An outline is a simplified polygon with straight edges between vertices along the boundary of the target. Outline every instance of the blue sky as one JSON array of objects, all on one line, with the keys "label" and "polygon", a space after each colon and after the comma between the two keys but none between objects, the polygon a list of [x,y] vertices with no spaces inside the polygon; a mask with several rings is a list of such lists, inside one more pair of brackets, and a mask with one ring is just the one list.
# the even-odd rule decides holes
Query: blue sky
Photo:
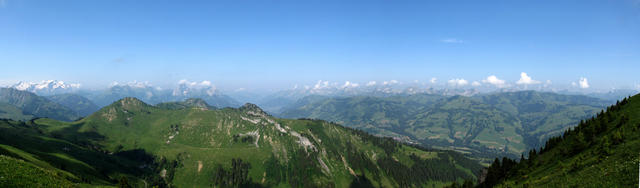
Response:
[{"label": "blue sky", "polygon": [[64,0],[60,1],[0,0],[0,65],[3,70],[0,76],[0,83],[54,79],[81,83],[86,86],[105,86],[112,82],[147,81],[160,85],[177,83],[181,79],[196,80],[210,80],[220,88],[284,88],[299,84],[314,84],[317,80],[348,81],[364,84],[369,81],[395,80],[428,82],[435,77],[441,82],[458,78],[482,83],[491,75],[514,85],[524,71],[533,79],[569,87],[583,77],[589,80],[589,89],[636,88],[640,82],[640,0],[596,1],[299,1],[123,1],[110,0],[82,1]]}]

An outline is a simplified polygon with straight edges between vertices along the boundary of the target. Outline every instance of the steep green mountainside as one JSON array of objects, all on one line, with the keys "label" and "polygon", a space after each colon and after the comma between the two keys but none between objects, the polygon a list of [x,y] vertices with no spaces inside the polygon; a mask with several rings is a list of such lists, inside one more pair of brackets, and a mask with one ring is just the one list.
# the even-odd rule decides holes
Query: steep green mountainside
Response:
[{"label": "steep green mountainside", "polygon": [[[7,104],[14,107],[0,107],[0,108],[4,113],[0,112],[0,118],[6,118],[20,120],[28,120],[24,118],[29,116],[38,117],[45,117],[65,121],[71,121],[80,117],[78,113],[67,107],[51,101],[45,97],[41,97],[26,91],[22,91],[10,88],[0,88],[0,106],[6,106]],[[15,108],[20,109],[20,113],[15,112]]]},{"label": "steep green mountainside", "polygon": [[197,98],[189,98],[184,101],[178,102],[169,102],[156,104],[157,107],[165,109],[173,110],[177,110],[191,108],[200,108],[210,110],[214,110],[217,108],[212,106],[211,106],[205,101],[201,99]]},{"label": "steep green mountainside", "polygon": [[88,99],[79,95],[75,94],[57,94],[59,95],[55,95],[47,96],[45,97],[52,101],[62,105],[77,112],[80,116],[87,116],[100,109],[99,108],[98,106]]},{"label": "steep green mountainside", "polygon": [[564,95],[531,91],[507,92],[471,97],[460,96],[446,97],[438,95],[421,94],[408,96],[384,97],[361,97],[327,98],[310,100],[304,99],[284,111],[280,116],[287,118],[309,118],[322,119],[339,123],[376,134],[395,137],[411,143],[416,143],[443,148],[452,149],[463,152],[469,152],[479,157],[488,158],[505,155],[514,157],[531,148],[538,147],[545,139],[558,134],[579,120],[594,114],[606,106],[607,102],[599,99],[581,96]]},{"label": "steep green mountainside", "polygon": [[[67,179],[73,183],[115,184],[122,179],[134,186],[169,185],[179,187],[237,186],[294,187],[347,187],[351,186],[400,187],[430,186],[440,187],[454,181],[473,180],[477,179],[475,174],[481,171],[482,166],[458,153],[451,151],[429,150],[403,144],[390,138],[375,137],[362,131],[347,128],[320,120],[301,120],[281,119],[270,116],[254,105],[247,104],[240,108],[226,108],[218,110],[210,110],[203,108],[182,108],[172,109],[149,105],[134,98],[125,98],[114,103],[81,120],[72,123],[43,119],[27,122],[6,123],[7,130],[1,132],[0,143],[10,149],[7,155],[25,160],[33,158],[31,163],[52,166],[55,171],[69,172]],[[25,134],[34,136],[24,137],[34,141],[24,141],[20,137]],[[76,151],[89,152],[84,155],[74,155]],[[71,160],[77,163],[64,163]],[[102,160],[107,164],[98,164]]]},{"label": "steep green mountainside", "polygon": [[640,94],[628,99],[626,98],[614,105],[599,113],[594,117],[582,121],[575,127],[566,131],[562,135],[549,139],[544,146],[537,151],[533,150],[529,151],[528,158],[521,157],[519,162],[506,158],[500,160],[496,159],[487,171],[484,181],[479,187],[638,187],[638,168],[640,164]]}]

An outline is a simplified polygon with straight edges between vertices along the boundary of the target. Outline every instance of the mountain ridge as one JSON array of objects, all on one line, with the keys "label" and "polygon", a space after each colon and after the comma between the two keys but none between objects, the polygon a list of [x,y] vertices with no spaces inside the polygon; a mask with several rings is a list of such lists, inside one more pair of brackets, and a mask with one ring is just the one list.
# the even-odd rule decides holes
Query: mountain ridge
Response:
[{"label": "mountain ridge", "polygon": [[[156,164],[142,177],[125,173],[129,183],[141,186],[145,181],[151,185],[194,186],[209,186],[213,184],[220,186],[330,186],[343,187],[366,182],[377,187],[443,186],[451,181],[474,180],[482,166],[456,152],[417,148],[386,138],[375,137],[365,132],[347,128],[321,120],[297,120],[276,118],[267,114],[254,104],[246,104],[242,107],[211,110],[201,110],[194,108],[175,109],[171,110],[147,104],[138,99],[129,97],[121,99],[76,122],[65,123],[47,119],[38,119],[32,122],[38,126],[26,126],[37,128],[44,134],[105,153],[129,153],[133,159],[147,155],[130,153],[141,149],[152,157],[144,164]],[[115,182],[119,175],[115,172],[102,177],[90,177],[101,179],[100,182]],[[0,140],[0,144],[22,146],[12,142]],[[230,177],[240,177],[231,182]]]}]

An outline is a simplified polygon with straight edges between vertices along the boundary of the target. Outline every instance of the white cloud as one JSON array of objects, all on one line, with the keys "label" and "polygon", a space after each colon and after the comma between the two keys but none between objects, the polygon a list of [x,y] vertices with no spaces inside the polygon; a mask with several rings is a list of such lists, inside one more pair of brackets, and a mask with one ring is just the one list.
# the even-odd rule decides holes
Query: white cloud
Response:
[{"label": "white cloud", "polygon": [[516,84],[523,85],[538,84],[542,82],[535,80],[534,80],[524,72],[521,72],[521,74],[520,78],[516,83]]},{"label": "white cloud", "polygon": [[200,85],[205,86],[211,86],[212,85],[211,81],[205,80],[201,82]]},{"label": "white cloud", "polygon": [[581,77],[579,81],[579,87],[583,89],[589,88],[590,86],[587,80],[587,78]]},{"label": "white cloud", "polygon": [[483,83],[488,83],[494,85],[499,88],[506,87],[506,82],[503,80],[501,80],[494,75],[490,75],[492,76],[488,76],[485,80],[482,80]]},{"label": "white cloud", "polygon": [[376,81],[370,81],[365,85],[368,86],[373,86],[377,84]]},{"label": "white cloud", "polygon": [[464,41],[460,39],[452,38],[444,38],[446,39],[441,39],[440,42],[447,43],[464,43]]},{"label": "white cloud", "polygon": [[349,81],[344,82],[346,83],[340,88],[354,88],[359,86],[359,84],[357,83],[353,83]]},{"label": "white cloud", "polygon": [[471,85],[473,86],[477,86],[476,87],[481,85],[481,83],[477,81],[473,81]]},{"label": "white cloud", "polygon": [[383,81],[383,83],[381,84],[386,85],[392,85],[400,83],[396,80],[391,80],[389,81]]},{"label": "white cloud", "polygon": [[458,78],[454,79],[452,79],[448,81],[448,84],[455,87],[464,86],[469,84],[467,80]]},{"label": "white cloud", "polygon": [[328,88],[329,86],[329,82],[327,81],[318,80],[318,82],[314,85],[313,89],[319,89]]},{"label": "white cloud", "polygon": [[[129,82],[125,85],[127,85],[131,87],[141,88],[152,87],[152,86],[148,81],[144,81],[140,82],[136,80]],[[118,83],[116,82],[115,82],[116,84]]]},{"label": "white cloud", "polygon": [[437,82],[437,78],[434,77],[430,79],[430,83],[435,84]]},{"label": "white cloud", "polygon": [[546,80],[546,81],[543,86],[543,87],[547,87],[551,85],[552,83],[552,81],[550,80]]},{"label": "white cloud", "polygon": [[193,87],[209,87],[213,86],[212,82],[208,80],[204,80],[200,82],[191,82],[185,79],[183,79],[178,82],[179,85],[187,85]]}]

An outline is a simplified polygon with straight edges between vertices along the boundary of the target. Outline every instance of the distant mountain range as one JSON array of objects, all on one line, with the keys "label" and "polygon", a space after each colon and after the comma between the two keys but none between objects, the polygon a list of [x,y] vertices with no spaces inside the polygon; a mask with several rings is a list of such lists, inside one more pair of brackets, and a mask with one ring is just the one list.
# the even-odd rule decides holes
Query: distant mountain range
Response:
[{"label": "distant mountain range", "polygon": [[490,158],[494,156],[505,155],[516,156],[531,148],[538,147],[548,138],[561,133],[568,128],[577,124],[579,120],[594,115],[612,102],[591,97],[574,95],[563,95],[551,93],[531,91],[507,92],[470,96],[457,96],[449,97],[441,95],[421,94],[401,96],[381,97],[364,96],[348,97],[309,96],[298,101],[285,109],[279,116],[287,118],[306,118],[321,119],[368,131],[375,134],[394,137],[408,142],[472,153],[476,156],[484,156]]},{"label": "distant mountain range", "polygon": [[406,96],[418,94],[428,94],[446,96],[453,96],[457,95],[470,96],[480,93],[474,89],[451,89],[447,88],[441,89],[427,88],[415,86],[416,87],[406,87],[389,84],[383,85],[368,86],[352,87],[328,87],[330,86],[315,88],[299,88],[288,90],[279,91],[266,96],[254,102],[259,105],[269,112],[277,114],[282,112],[284,108],[290,106],[306,97],[311,96],[338,97],[351,97],[364,96],[379,97],[402,96]]},{"label": "distant mountain range", "polygon": [[79,90],[81,85],[73,83],[65,83],[64,81],[52,80],[46,80],[39,82],[19,82],[15,84],[10,86],[10,88],[14,88],[18,90],[27,91],[34,93],[41,96],[69,93],[75,92]]},{"label": "distant mountain range", "polygon": [[182,86],[172,90],[168,89],[160,89],[148,86],[139,87],[127,85],[117,85],[111,87],[107,90],[103,91],[87,92],[79,93],[77,94],[82,95],[95,102],[99,106],[104,106],[125,97],[135,97],[148,103],[155,104],[159,103],[181,101],[190,98],[200,98],[212,105],[218,107],[236,107],[240,105],[240,103],[228,96],[216,92],[210,88],[204,88],[196,89],[187,87],[183,85]]},{"label": "distant mountain range", "polygon": [[[107,89],[101,90],[84,90],[80,88],[80,84],[69,84],[62,81],[52,80],[38,82],[20,82],[9,87],[19,90],[31,92],[41,96],[48,96],[62,94],[77,94],[90,100],[99,107],[105,106],[124,97],[136,97],[148,103],[155,104],[165,102],[172,102],[181,101],[190,98],[200,98],[204,100],[209,104],[216,107],[239,107],[241,103],[230,97],[222,93],[218,90],[208,81],[198,82],[181,81],[176,88],[170,89],[164,89],[152,86],[148,83],[144,82],[132,82],[123,84],[115,83]],[[90,109],[85,112],[90,112]]]}]

